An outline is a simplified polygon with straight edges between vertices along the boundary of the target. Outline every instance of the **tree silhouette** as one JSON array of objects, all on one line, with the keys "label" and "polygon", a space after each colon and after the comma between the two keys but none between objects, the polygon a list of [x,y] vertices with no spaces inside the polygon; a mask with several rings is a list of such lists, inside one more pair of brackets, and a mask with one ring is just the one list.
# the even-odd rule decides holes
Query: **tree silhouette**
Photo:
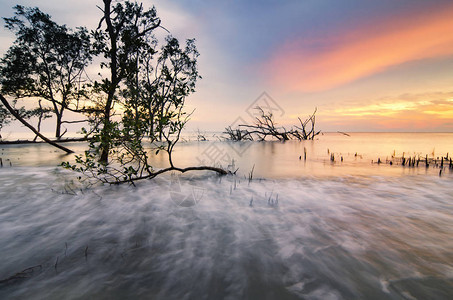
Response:
[{"label": "tree silhouette", "polygon": [[[168,171],[212,170],[222,174],[227,174],[223,169],[205,166],[180,169],[175,166],[172,157],[173,148],[179,140],[181,132],[191,115],[183,110],[186,97],[195,91],[196,82],[198,78],[197,62],[198,54],[194,40],[187,40],[183,48],[177,39],[171,36],[165,38],[163,45],[159,49],[159,41],[154,35],[154,31],[161,26],[161,21],[157,16],[155,8],[144,9],[142,4],[127,1],[113,5],[111,0],[104,0],[102,10],[103,16],[94,35],[96,54],[104,56],[101,66],[109,71],[109,76],[93,84],[93,89],[102,112],[95,115],[92,130],[94,134],[90,144],[90,149],[82,155],[76,156],[76,164],[63,163],[65,167],[82,172],[92,178],[108,183],[133,182],[140,179],[151,178]],[[167,153],[170,167],[155,172],[151,165],[149,157],[162,151]]]},{"label": "tree silhouette", "polygon": [[[56,137],[60,139],[64,111],[69,110],[84,114],[89,122],[90,129],[82,128],[82,132],[90,136],[89,149],[82,155],[76,155],[76,165],[65,162],[63,166],[86,174],[89,178],[108,183],[133,182],[140,179],[151,178],[168,171],[210,170],[225,175],[226,170],[208,166],[177,168],[172,160],[172,152],[191,114],[184,111],[185,98],[195,91],[196,82],[200,78],[197,68],[198,53],[194,40],[187,40],[183,46],[169,34],[160,45],[153,31],[162,26],[155,9],[144,9],[142,4],[127,1],[114,3],[110,0],[103,0],[102,16],[97,29],[89,33],[83,27],[73,31],[52,21],[50,16],[35,8],[15,7],[16,17],[5,19],[7,28],[16,33],[16,40],[1,61],[0,70],[0,85],[3,93],[18,98],[37,98],[49,101],[57,120]],[[0,99],[10,114],[47,142],[67,152],[71,151],[47,139],[25,120],[25,116],[37,115],[40,121],[45,115],[46,111],[38,100],[39,107],[29,112],[23,112],[9,105],[8,101],[0,93]],[[108,70],[108,76],[92,82],[85,81],[84,70],[94,57],[101,61],[99,67]],[[168,154],[169,167],[157,171],[152,168],[149,157],[161,151]],[[9,117],[2,109],[2,123],[7,122]]]},{"label": "tree silhouette", "polygon": [[[42,12],[37,8],[27,8],[17,4],[15,8],[15,16],[11,18],[4,18],[6,25],[4,26],[16,35],[16,39],[0,62],[0,76],[1,92],[6,95],[22,98],[32,99],[35,104],[36,98],[46,100],[50,105],[50,109],[56,119],[55,137],[59,139],[64,133],[62,132],[63,116],[66,109],[78,111],[79,103],[86,95],[84,83],[84,69],[91,62],[90,39],[88,31],[83,27],[73,31],[64,25],[59,25],[53,21],[49,15]],[[35,109],[37,114],[47,112],[46,108],[40,106]]]}]

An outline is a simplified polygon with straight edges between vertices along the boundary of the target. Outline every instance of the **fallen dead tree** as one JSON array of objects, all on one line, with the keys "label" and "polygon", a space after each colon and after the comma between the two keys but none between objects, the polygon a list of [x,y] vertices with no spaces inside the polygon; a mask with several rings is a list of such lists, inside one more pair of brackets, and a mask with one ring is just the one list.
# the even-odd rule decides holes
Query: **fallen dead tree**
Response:
[{"label": "fallen dead tree", "polygon": [[225,128],[224,134],[228,135],[225,139],[235,141],[242,141],[246,140],[253,141],[263,141],[267,139],[276,139],[280,141],[295,140],[312,140],[321,132],[315,130],[315,123],[316,119],[315,116],[317,109],[303,122],[299,117],[299,125],[294,125],[288,131],[285,127],[277,126],[274,120],[272,112],[265,112],[259,105],[255,108],[258,112],[258,116],[255,119],[255,123],[251,125],[249,124],[240,124],[235,128],[230,127]]},{"label": "fallen dead tree", "polygon": [[230,126],[225,128],[225,132],[222,132],[227,135],[227,140],[236,141],[241,141],[246,140],[253,141],[253,137],[250,132],[246,131],[248,130],[243,130],[239,128],[234,129]]}]

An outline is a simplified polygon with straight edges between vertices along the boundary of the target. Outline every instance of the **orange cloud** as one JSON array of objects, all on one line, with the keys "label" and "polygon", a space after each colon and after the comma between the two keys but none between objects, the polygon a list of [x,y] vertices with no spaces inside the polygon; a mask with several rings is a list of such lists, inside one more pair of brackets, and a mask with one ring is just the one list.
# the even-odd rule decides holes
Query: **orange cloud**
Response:
[{"label": "orange cloud", "polygon": [[301,40],[287,43],[277,50],[275,55],[266,66],[267,73],[271,74],[271,81],[290,89],[308,92],[326,90],[384,70],[392,66],[415,60],[453,55],[453,4],[428,14],[420,13],[415,16],[399,16],[390,20],[383,20],[378,24],[367,25],[355,31],[341,32],[336,32],[333,38],[327,38],[323,47],[313,50],[313,44],[309,41]]},{"label": "orange cloud", "polygon": [[350,103],[352,104],[344,104],[340,107],[321,110],[319,114],[319,120],[329,125],[341,123],[345,128],[372,128],[376,130],[432,130],[449,131],[453,130],[453,93],[439,93],[411,95],[407,95],[392,99],[377,99],[368,104]]}]

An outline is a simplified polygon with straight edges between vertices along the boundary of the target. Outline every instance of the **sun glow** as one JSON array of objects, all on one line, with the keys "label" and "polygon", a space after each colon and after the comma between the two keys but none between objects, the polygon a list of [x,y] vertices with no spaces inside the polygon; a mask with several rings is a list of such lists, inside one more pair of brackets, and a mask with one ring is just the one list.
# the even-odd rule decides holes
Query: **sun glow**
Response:
[{"label": "sun glow", "polygon": [[[439,128],[442,130],[451,130],[453,123],[453,103],[452,99],[439,100],[435,95],[431,95],[434,100],[417,100],[407,101],[400,100],[390,101],[390,100],[361,105],[357,103],[330,109],[320,110],[319,117],[324,122],[337,126],[339,124],[343,126],[350,126],[354,128],[358,128],[372,124],[376,130],[392,130],[402,128],[422,129],[431,128]],[[416,98],[420,96],[412,96]]]}]

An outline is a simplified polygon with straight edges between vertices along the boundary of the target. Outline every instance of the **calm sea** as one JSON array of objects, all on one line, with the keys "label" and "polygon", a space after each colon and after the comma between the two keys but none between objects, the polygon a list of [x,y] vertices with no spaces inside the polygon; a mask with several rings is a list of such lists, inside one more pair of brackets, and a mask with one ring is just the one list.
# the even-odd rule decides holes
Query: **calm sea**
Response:
[{"label": "calm sea", "polygon": [[[348,136],[338,133],[328,133],[313,141],[236,143],[219,141],[218,134],[208,134],[209,142],[198,142],[187,136],[174,153],[175,164],[181,167],[202,164],[221,166],[237,172],[235,176],[220,177],[211,173],[170,174],[132,186],[102,186],[86,189],[75,179],[77,175],[57,167],[61,161],[74,159],[46,145],[2,145],[0,155],[4,164],[0,171],[0,288],[0,299],[453,299],[453,173],[446,160],[443,167],[432,162],[427,169],[423,162],[426,157],[430,160],[453,155],[453,133],[352,133]],[[419,167],[402,166],[402,158],[420,158]],[[166,166],[166,156],[159,154],[152,163],[158,168]],[[68,147],[82,153],[86,145],[82,143],[67,143]]]}]

